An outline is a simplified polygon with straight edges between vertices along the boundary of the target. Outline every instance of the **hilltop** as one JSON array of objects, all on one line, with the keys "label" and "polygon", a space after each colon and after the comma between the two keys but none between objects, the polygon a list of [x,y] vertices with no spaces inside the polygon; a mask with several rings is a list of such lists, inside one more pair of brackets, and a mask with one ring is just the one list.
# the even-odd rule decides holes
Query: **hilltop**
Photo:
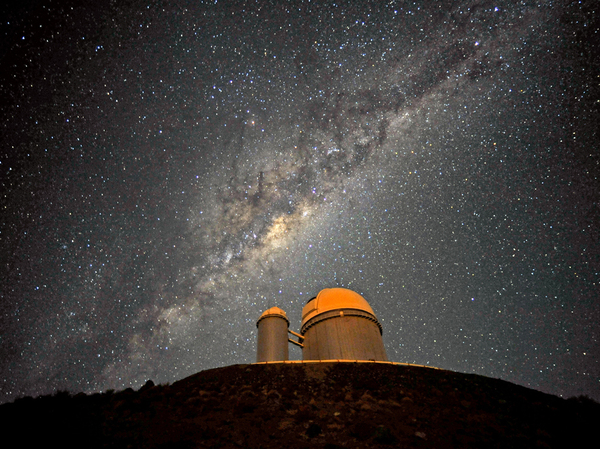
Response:
[{"label": "hilltop", "polygon": [[15,435],[20,445],[29,447],[58,444],[62,447],[115,448],[214,448],[225,447],[273,448],[288,447],[358,448],[378,446],[457,448],[479,447],[526,448],[582,447],[597,438],[593,428],[600,420],[600,404],[586,398],[566,400],[503,381],[476,375],[412,366],[362,363],[332,363],[237,365],[204,371],[169,385],[155,385],[150,381],[138,391],[128,390],[91,395],[62,393],[38,398],[25,398],[0,406],[0,417],[5,435]]}]

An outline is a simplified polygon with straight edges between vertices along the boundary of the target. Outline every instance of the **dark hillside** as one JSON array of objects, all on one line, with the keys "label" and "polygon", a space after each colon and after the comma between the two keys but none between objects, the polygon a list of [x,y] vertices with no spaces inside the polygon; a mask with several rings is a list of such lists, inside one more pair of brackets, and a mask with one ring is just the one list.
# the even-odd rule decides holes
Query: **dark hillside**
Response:
[{"label": "dark hillside", "polygon": [[257,448],[304,447],[353,448],[385,446],[451,448],[480,447],[516,448],[547,447],[585,447],[598,440],[594,429],[600,420],[600,405],[586,398],[566,400],[502,381],[475,375],[412,366],[360,363],[297,364],[238,365],[204,371],[168,386],[154,386],[150,381],[143,389],[91,395],[61,393],[36,399],[26,398],[0,406],[0,414],[5,442],[9,435],[18,437],[19,446],[30,447],[55,445],[59,447],[148,448],[244,447]]}]

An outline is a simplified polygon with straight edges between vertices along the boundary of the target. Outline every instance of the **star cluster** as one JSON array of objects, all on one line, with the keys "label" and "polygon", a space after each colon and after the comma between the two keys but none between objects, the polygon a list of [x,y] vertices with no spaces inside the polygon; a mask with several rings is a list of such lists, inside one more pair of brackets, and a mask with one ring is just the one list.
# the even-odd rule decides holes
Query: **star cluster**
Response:
[{"label": "star cluster", "polygon": [[48,0],[9,6],[3,15],[0,82],[1,199],[0,400],[64,389],[85,392],[141,386],[147,379],[168,383],[207,368],[255,361],[257,317],[269,306],[283,307],[297,331],[302,305],[324,287],[343,286],[363,294],[378,314],[389,359],[496,377],[564,397],[584,394],[600,400],[599,288],[600,274],[598,122],[600,109],[598,12],[592,2],[310,2],[184,2],[59,2]]}]

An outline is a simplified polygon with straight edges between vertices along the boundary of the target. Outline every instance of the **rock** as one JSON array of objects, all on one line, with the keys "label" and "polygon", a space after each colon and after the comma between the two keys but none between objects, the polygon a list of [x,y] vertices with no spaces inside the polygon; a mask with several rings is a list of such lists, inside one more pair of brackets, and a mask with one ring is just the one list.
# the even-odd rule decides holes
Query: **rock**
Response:
[{"label": "rock", "polygon": [[367,392],[366,392],[361,396],[360,400],[363,401],[370,401],[374,402],[376,400]]},{"label": "rock", "polygon": [[385,426],[381,425],[375,430],[374,439],[377,443],[384,444],[394,444],[397,442],[397,438],[393,435],[389,428]]},{"label": "rock", "polygon": [[320,426],[319,425],[315,423],[311,423],[308,427],[306,433],[307,436],[312,439],[321,434],[322,430]]},{"label": "rock", "polygon": [[152,380],[148,380],[144,385],[144,386],[141,387],[139,391],[142,392],[143,392],[155,386],[154,382]]}]

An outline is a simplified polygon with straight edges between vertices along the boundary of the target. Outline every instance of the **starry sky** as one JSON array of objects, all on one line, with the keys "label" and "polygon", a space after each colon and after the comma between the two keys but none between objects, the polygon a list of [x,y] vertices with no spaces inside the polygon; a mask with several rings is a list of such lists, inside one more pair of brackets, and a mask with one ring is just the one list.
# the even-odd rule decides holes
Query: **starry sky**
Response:
[{"label": "starry sky", "polygon": [[[340,286],[355,290],[368,300],[380,320],[389,359],[493,377],[564,397],[586,395],[600,401],[600,154],[598,150],[600,114],[600,12],[595,1],[318,2],[122,1],[29,0],[3,5],[0,46],[0,258],[0,402],[62,390],[91,392],[142,386],[145,381],[172,382],[205,369],[256,361],[256,320],[267,307],[283,307],[297,332],[303,305],[322,288]],[[291,347],[291,359],[301,359],[300,349]]]}]

